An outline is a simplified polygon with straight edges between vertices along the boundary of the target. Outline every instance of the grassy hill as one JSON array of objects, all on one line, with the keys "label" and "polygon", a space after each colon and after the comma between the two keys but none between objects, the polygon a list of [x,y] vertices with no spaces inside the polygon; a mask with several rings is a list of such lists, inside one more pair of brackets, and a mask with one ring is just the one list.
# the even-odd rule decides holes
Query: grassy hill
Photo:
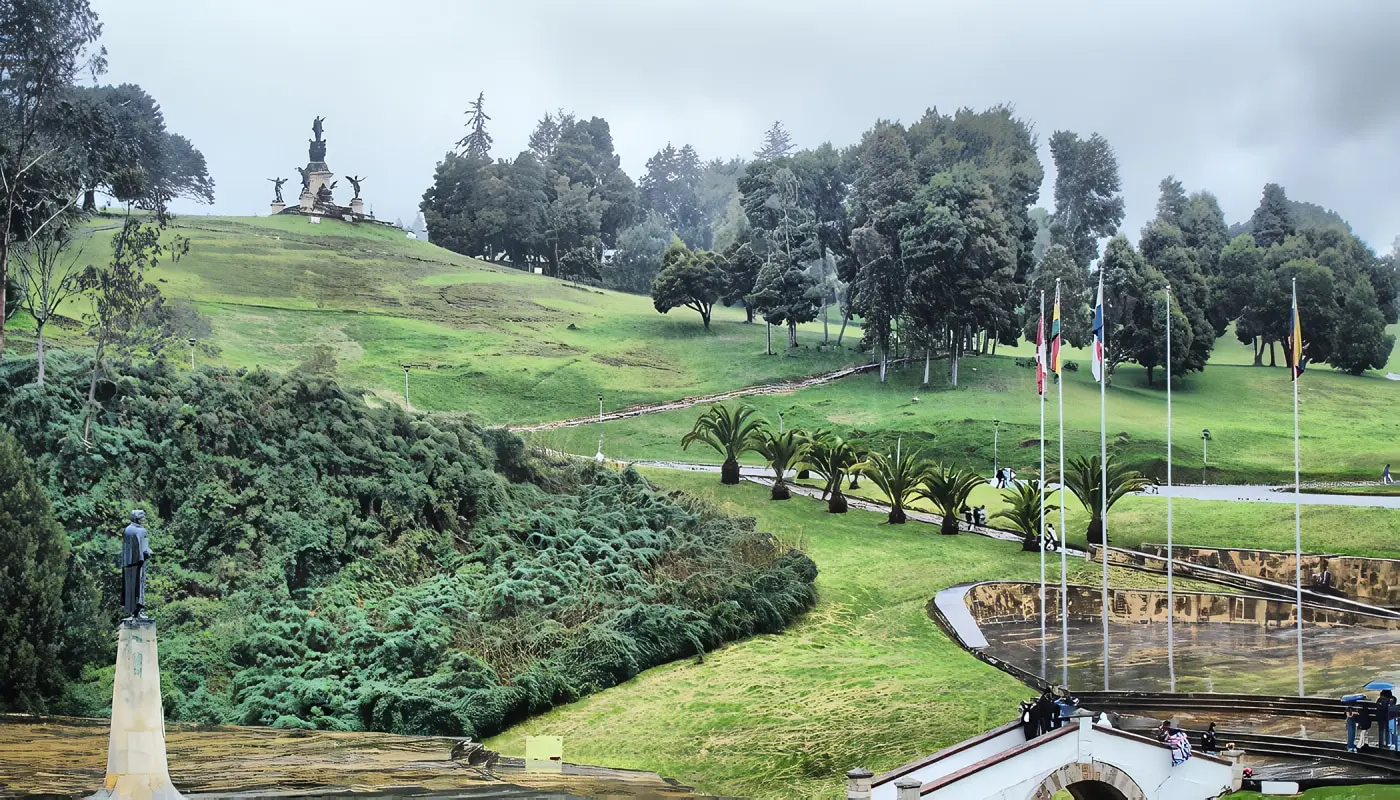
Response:
[{"label": "grassy hill", "polygon": [[[212,321],[220,360],[232,366],[295,368],[320,344],[333,348],[344,383],[368,388],[388,402],[403,403],[403,363],[423,364],[411,374],[409,399],[416,410],[469,411],[488,423],[515,424],[596,413],[599,392],[609,408],[717,391],[833,369],[860,359],[851,350],[814,348],[822,336],[820,323],[807,326],[799,337],[806,346],[791,355],[764,356],[764,326],[744,324],[741,309],[717,309],[711,331],[704,331],[696,314],[682,308],[658,315],[649,298],[585,287],[480,262],[405,236],[397,228],[326,221],[313,226],[304,217],[234,218],[184,216],[165,235],[191,238],[191,250],[177,263],[166,261],[148,275],[168,297],[191,299]],[[84,258],[96,262],[105,259],[114,218],[96,218]],[[58,334],[58,344],[82,345],[76,324]],[[64,313],[78,320],[87,306],[75,302]],[[17,323],[23,348],[24,319]]]}]

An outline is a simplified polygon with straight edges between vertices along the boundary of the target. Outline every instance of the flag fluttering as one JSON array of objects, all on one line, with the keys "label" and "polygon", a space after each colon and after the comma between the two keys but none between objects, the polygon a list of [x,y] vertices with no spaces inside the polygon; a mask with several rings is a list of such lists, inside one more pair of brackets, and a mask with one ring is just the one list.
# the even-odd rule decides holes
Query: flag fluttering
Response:
[{"label": "flag fluttering", "polygon": [[1101,270],[1095,309],[1093,313],[1092,330],[1094,338],[1091,365],[1091,371],[1096,381],[1102,382],[1104,378],[1104,344],[1105,338],[1104,321],[1103,277]]},{"label": "flag fluttering", "polygon": [[1304,371],[1306,367],[1306,359],[1302,353],[1302,341],[1300,315],[1295,291],[1293,302],[1292,314],[1290,322],[1289,344],[1290,359],[1292,378],[1296,380]]},{"label": "flag fluttering", "polygon": [[1059,376],[1061,372],[1061,361],[1060,357],[1061,343],[1061,337],[1060,293],[1057,281],[1056,291],[1052,315],[1052,320],[1050,334],[1050,355],[1049,370]]},{"label": "flag fluttering", "polygon": [[1043,313],[1043,302],[1044,298],[1042,293],[1042,299],[1041,315],[1038,322],[1036,338],[1036,378],[1037,394],[1044,396],[1046,389],[1046,376],[1045,321]]}]

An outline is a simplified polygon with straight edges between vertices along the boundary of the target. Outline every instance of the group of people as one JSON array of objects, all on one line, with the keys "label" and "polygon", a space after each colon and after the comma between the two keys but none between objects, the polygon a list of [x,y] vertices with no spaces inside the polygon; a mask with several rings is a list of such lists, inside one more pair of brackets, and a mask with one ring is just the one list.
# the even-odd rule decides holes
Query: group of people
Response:
[{"label": "group of people", "polygon": [[972,508],[965,505],[960,509],[965,522],[971,525],[979,525],[986,526],[988,517],[985,505]]},{"label": "group of people", "polygon": [[1039,697],[1033,697],[1019,703],[1020,719],[1026,739],[1029,740],[1064,726],[1079,705],[1079,700],[1071,695],[1065,687],[1057,687],[1053,690],[1044,691]]},{"label": "group of people", "polygon": [[[1185,731],[1173,725],[1168,721],[1163,721],[1157,730],[1156,735],[1157,739],[1169,747],[1173,766],[1177,766],[1191,758],[1192,748],[1189,738]],[[1218,746],[1215,728],[1213,721],[1202,736],[1202,751],[1209,754],[1218,753]]]},{"label": "group of people", "polygon": [[1005,468],[997,468],[995,472],[995,487],[1001,489],[1008,488],[1015,485],[1015,470],[1006,466]]},{"label": "group of people", "polygon": [[1377,743],[1379,748],[1397,750],[1397,720],[1400,716],[1400,709],[1397,709],[1397,699],[1391,690],[1382,690],[1374,703],[1362,699],[1358,696],[1346,703],[1347,752],[1356,752],[1360,749],[1369,747],[1369,734],[1374,722],[1377,729]]}]

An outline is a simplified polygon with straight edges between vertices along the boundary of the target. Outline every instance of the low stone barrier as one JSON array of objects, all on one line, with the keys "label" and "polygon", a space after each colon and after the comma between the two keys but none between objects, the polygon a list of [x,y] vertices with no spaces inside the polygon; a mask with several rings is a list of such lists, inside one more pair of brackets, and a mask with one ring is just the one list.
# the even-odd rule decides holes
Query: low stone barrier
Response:
[{"label": "low stone barrier", "polygon": [[[1293,602],[1257,596],[1175,591],[1173,619],[1178,622],[1245,624],[1266,627],[1288,627],[1295,624]],[[1039,584],[1027,582],[987,582],[972,586],[964,597],[970,612],[979,625],[1039,620]],[[1117,623],[1165,622],[1168,615],[1166,589],[1109,588],[1110,620]],[[1393,630],[1400,629],[1400,620],[1379,617],[1355,612],[1313,607],[1304,605],[1303,623],[1321,626],[1357,626]],[[1068,616],[1073,621],[1095,621],[1101,619],[1101,587],[1078,584],[1068,586]],[[1059,584],[1046,584],[1046,617],[1059,622]]]},{"label": "low stone barrier", "polygon": [[[1312,577],[1330,570],[1332,587],[1341,596],[1372,605],[1390,608],[1400,608],[1400,560],[1326,554],[1305,554],[1302,559],[1304,587],[1310,588]],[[1295,582],[1295,554],[1291,552],[1247,549],[1191,547],[1173,546],[1173,556],[1176,560],[1290,585]],[[1165,558],[1166,548],[1164,544],[1143,544],[1138,549],[1145,554]],[[1163,562],[1144,558],[1137,566],[1157,572],[1164,572]]]}]

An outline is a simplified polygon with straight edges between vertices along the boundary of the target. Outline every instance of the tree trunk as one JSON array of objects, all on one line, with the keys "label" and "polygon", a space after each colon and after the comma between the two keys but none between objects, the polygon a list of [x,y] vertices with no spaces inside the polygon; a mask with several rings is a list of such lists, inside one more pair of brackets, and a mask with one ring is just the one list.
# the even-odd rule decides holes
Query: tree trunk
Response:
[{"label": "tree trunk", "polygon": [[37,385],[41,387],[45,386],[46,368],[46,350],[44,332],[44,321],[36,321],[36,349],[37,371]]},{"label": "tree trunk", "polygon": [[848,502],[845,496],[840,492],[838,487],[831,495],[828,501],[828,513],[841,514],[847,513],[848,509]]},{"label": "tree trunk", "polygon": [[796,326],[796,321],[789,320],[787,324],[788,332],[788,350],[791,351],[797,347]]},{"label": "tree trunk", "polygon": [[1034,537],[1022,537],[1022,548],[1023,552],[1040,552],[1040,542],[1038,538]]},{"label": "tree trunk", "polygon": [[766,352],[766,355],[772,355],[771,342],[771,324],[765,321]]},{"label": "tree trunk", "polygon": [[959,521],[955,514],[949,514],[943,516],[940,528],[940,534],[945,535],[957,535],[960,531]]},{"label": "tree trunk", "polygon": [[96,212],[95,195],[95,189],[87,189],[84,194],[84,198],[82,206],[82,210],[85,212]]},{"label": "tree trunk", "polygon": [[1253,352],[1253,366],[1262,366],[1262,358],[1263,352],[1262,343],[1258,337],[1254,337],[1251,343]]},{"label": "tree trunk", "polygon": [[736,485],[740,483],[740,467],[737,460],[730,459],[723,462],[721,470],[721,483],[728,485]]},{"label": "tree trunk", "polygon": [[7,302],[8,252],[8,237],[9,225],[7,225],[4,239],[0,237],[0,364],[4,363],[6,330],[5,326],[6,322],[4,311]]},{"label": "tree trunk", "polygon": [[981,340],[980,355],[987,355],[989,351],[990,339],[989,332],[984,330],[981,334]]},{"label": "tree trunk", "polygon": [[950,355],[950,363],[949,367],[950,375],[950,383],[953,388],[957,388],[958,384],[958,375],[960,363],[960,357],[962,349],[962,342],[960,341],[953,346]]},{"label": "tree trunk", "polygon": [[[858,483],[859,473],[851,473],[850,480],[848,486],[849,490],[855,490],[859,489],[859,481]],[[839,487],[839,480],[837,484]]]},{"label": "tree trunk", "polygon": [[823,343],[825,344],[829,342],[828,302],[824,299],[821,311],[823,324]]},{"label": "tree trunk", "polygon": [[993,331],[992,336],[991,351],[991,355],[995,357],[997,350],[997,346],[999,342],[999,331]]},{"label": "tree trunk", "polygon": [[930,371],[931,349],[926,346],[926,355],[923,376],[922,385],[927,386],[929,385],[930,377]]},{"label": "tree trunk", "polygon": [[708,310],[701,311],[702,320],[704,329],[708,331],[710,329],[711,311],[707,309]]},{"label": "tree trunk", "polygon": [[848,307],[844,313],[841,328],[838,334],[837,343],[838,347],[841,343],[844,335],[844,332],[851,316],[851,310],[849,307],[849,299],[848,301]]},{"label": "tree trunk", "polygon": [[1272,339],[1269,342],[1269,352],[1270,362],[1269,367],[1276,367],[1276,360],[1275,351],[1274,347],[1275,343]]},{"label": "tree trunk", "polygon": [[1147,378],[1147,382],[1149,387],[1153,386],[1153,382],[1154,366],[1150,364],[1146,366]]},{"label": "tree trunk", "polygon": [[[881,347],[880,356],[880,365],[879,369],[880,377],[880,381],[882,384],[886,382],[886,374],[887,364],[886,351],[884,347]],[[3,300],[3,295],[0,295],[0,300]]]},{"label": "tree trunk", "polygon": [[1097,545],[1102,543],[1103,531],[1102,519],[1094,518],[1090,523],[1086,532],[1086,536],[1088,543]]},{"label": "tree trunk", "polygon": [[789,500],[791,497],[791,492],[786,484],[780,476],[775,481],[772,487],[770,495],[770,500]]},{"label": "tree trunk", "polygon": [[903,524],[907,521],[907,517],[903,508],[892,507],[888,515],[887,522],[890,524]]},{"label": "tree trunk", "polygon": [[752,324],[754,320],[754,312],[751,306],[745,303],[746,324]]}]

